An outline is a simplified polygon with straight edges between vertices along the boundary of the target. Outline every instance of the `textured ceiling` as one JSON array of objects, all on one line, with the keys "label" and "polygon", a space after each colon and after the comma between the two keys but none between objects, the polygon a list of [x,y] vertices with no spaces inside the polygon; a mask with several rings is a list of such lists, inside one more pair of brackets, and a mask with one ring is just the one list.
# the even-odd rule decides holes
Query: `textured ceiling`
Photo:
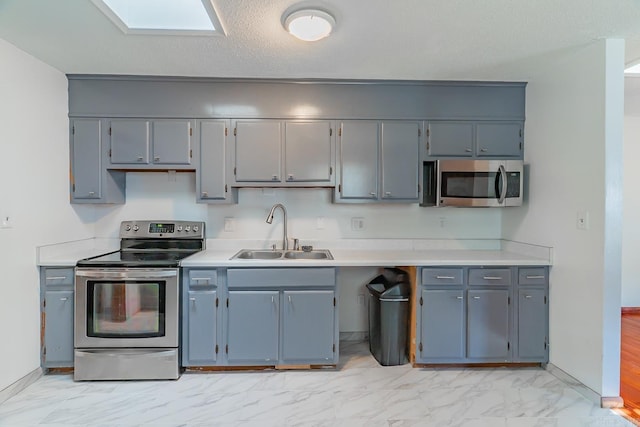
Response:
[{"label": "textured ceiling", "polygon": [[[640,59],[640,0],[320,0],[316,2],[288,0],[213,0],[227,35],[214,37],[125,35],[88,0],[0,0],[0,37],[65,73],[156,75],[217,77],[395,79],[498,80],[526,80],[531,67],[568,49],[578,47],[602,38],[625,38],[627,42],[627,63]],[[301,42],[286,33],[281,24],[281,14],[290,6],[301,3],[319,6],[334,13],[338,25],[331,37],[315,43]]]}]

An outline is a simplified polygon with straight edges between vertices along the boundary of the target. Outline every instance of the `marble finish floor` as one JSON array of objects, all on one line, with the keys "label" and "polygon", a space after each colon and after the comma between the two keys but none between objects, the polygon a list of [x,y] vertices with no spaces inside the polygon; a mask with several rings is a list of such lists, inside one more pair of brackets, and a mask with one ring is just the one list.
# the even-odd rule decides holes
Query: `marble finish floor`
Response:
[{"label": "marble finish floor", "polygon": [[409,366],[382,367],[369,355],[367,343],[342,343],[339,369],[300,371],[285,371],[186,373],[177,381],[101,382],[73,382],[71,375],[46,375],[0,406],[0,426],[20,427],[27,426],[69,427],[74,426],[151,426],[158,427],[181,426],[197,427],[212,426],[316,426],[373,427],[438,426],[499,427],[621,427],[634,425],[610,410],[600,408],[565,383],[541,368],[497,369],[446,368],[430,369],[414,369]]}]

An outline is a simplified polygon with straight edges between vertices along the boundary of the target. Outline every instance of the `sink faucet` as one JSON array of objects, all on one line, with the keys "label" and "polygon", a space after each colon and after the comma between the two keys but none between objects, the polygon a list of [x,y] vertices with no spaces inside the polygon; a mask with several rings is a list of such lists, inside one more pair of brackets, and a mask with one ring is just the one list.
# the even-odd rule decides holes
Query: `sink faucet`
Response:
[{"label": "sink faucet", "polygon": [[283,213],[283,250],[288,250],[287,224],[287,214],[286,209],[283,204],[278,203],[273,205],[266,219],[267,224],[272,224],[274,213],[276,208],[281,208]]}]

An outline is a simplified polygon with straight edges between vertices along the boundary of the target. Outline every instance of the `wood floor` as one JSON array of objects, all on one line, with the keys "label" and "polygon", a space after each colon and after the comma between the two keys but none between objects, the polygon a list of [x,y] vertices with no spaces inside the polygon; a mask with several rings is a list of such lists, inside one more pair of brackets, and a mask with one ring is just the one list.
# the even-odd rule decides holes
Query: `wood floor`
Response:
[{"label": "wood floor", "polygon": [[633,313],[623,313],[621,327],[621,367],[620,394],[623,399],[625,404],[624,413],[635,420],[640,422],[640,313],[635,312]]}]

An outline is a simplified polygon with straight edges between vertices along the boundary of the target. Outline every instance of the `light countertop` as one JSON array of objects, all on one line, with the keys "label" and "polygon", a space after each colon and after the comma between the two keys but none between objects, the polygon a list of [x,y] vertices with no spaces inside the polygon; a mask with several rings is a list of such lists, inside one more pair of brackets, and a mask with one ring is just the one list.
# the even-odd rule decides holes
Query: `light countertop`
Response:
[{"label": "light countertop", "polygon": [[[543,266],[552,264],[552,248],[503,240],[440,240],[418,239],[349,239],[334,241],[312,241],[314,249],[329,249],[334,259],[326,260],[281,259],[276,260],[230,259],[241,249],[259,249],[265,247],[265,242],[241,240],[207,239],[207,249],[183,260],[182,267],[306,267],[319,266],[342,267],[373,266],[381,267],[392,266],[431,266],[464,265],[505,266],[518,265]],[[115,239],[87,239],[86,241],[70,242],[38,248],[37,261],[38,266],[63,267],[75,266],[78,260],[118,249],[119,241]]]}]

